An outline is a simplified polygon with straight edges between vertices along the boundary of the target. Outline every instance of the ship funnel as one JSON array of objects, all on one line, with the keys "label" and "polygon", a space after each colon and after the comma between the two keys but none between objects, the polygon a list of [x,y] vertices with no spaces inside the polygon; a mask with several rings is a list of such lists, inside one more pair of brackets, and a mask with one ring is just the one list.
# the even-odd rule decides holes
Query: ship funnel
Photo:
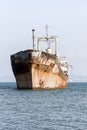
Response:
[{"label": "ship funnel", "polygon": [[35,42],[34,44],[35,34],[34,36],[35,29],[32,29],[32,38],[33,48],[34,51],[35,47]]}]

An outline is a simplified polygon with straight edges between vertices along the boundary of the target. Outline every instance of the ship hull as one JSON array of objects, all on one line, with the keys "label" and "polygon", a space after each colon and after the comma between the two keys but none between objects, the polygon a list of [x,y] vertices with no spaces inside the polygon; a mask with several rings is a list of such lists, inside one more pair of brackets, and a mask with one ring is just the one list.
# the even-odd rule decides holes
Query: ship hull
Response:
[{"label": "ship hull", "polygon": [[[17,85],[17,88],[24,89],[58,89],[65,88],[67,87],[68,77],[64,75],[64,74],[61,70],[56,56],[49,54],[41,52],[35,51],[28,51],[30,50],[22,52],[21,52],[16,55],[11,56],[11,59],[12,67],[15,77]],[[24,55],[24,53],[26,55],[26,59]]]}]

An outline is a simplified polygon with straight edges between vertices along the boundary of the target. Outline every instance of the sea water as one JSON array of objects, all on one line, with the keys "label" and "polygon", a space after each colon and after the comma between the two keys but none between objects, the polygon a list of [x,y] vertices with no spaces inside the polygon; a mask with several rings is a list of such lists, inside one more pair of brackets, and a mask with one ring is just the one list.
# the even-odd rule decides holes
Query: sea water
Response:
[{"label": "sea water", "polygon": [[68,88],[59,90],[20,90],[16,88],[16,84],[14,83],[0,83],[0,130],[87,130],[87,83],[69,83]]}]

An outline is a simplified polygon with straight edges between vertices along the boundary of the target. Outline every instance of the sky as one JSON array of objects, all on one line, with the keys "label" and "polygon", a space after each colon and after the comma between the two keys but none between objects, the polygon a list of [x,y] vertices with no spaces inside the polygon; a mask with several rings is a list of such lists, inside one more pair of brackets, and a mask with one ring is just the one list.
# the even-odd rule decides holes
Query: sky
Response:
[{"label": "sky", "polygon": [[49,35],[58,35],[58,44],[59,54],[62,56],[66,56],[69,64],[73,66],[73,69],[69,69],[69,73],[70,77],[75,79],[75,80],[79,78],[87,81],[86,76],[87,78],[87,0],[42,0],[44,1],[38,0],[0,0],[0,82],[14,82],[15,80],[11,67],[10,56],[11,55],[19,51],[24,50],[31,48],[32,48],[32,28],[36,29],[35,36],[40,36],[44,35],[44,28],[47,23],[49,27]]}]

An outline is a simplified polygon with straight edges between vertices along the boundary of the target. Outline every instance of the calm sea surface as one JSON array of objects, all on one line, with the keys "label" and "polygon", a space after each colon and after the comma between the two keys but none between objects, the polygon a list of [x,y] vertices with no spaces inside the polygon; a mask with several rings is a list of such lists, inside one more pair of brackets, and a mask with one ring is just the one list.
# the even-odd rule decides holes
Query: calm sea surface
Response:
[{"label": "calm sea surface", "polygon": [[59,90],[43,90],[45,91],[39,90],[20,90],[16,89],[16,84],[14,83],[0,83],[0,130],[87,130],[87,83],[69,83],[69,85],[67,89]]}]

